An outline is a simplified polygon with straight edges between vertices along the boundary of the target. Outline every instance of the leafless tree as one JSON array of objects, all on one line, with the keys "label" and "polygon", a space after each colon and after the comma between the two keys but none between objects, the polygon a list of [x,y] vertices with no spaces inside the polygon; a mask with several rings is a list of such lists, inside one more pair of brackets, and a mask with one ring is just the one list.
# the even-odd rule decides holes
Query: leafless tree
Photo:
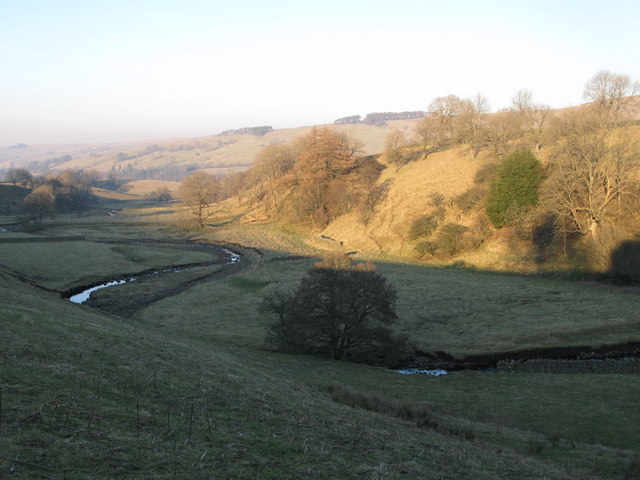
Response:
[{"label": "leafless tree", "polygon": [[196,171],[184,180],[180,185],[178,193],[183,202],[189,209],[199,228],[203,228],[205,220],[211,215],[207,208],[218,199],[219,191],[219,183],[216,178],[202,171]]},{"label": "leafless tree", "polygon": [[395,165],[396,171],[402,167],[405,163],[405,157],[403,154],[402,149],[406,144],[406,138],[404,133],[400,130],[393,130],[386,136],[385,143],[384,157],[389,164]]},{"label": "leafless tree", "polygon": [[553,161],[550,166],[549,175],[544,194],[545,203],[557,216],[565,232],[587,235],[597,242],[602,227],[611,223],[616,210],[622,207],[625,200],[636,193],[638,183],[632,172],[638,165],[640,154],[637,144],[633,142],[625,129],[612,129],[602,123],[600,111],[590,109],[571,113],[559,124],[559,139]]},{"label": "leafless tree", "polygon": [[478,94],[470,99],[462,100],[460,104],[460,113],[455,122],[455,127],[459,140],[466,145],[471,153],[472,158],[475,159],[479,153],[487,147],[486,116],[489,110],[488,100],[480,94]]},{"label": "leafless tree", "polygon": [[640,94],[640,83],[632,80],[629,76],[621,74],[617,74],[604,70],[597,73],[586,83],[584,93],[584,98],[589,101],[594,103],[602,114],[610,121],[615,122],[621,120],[621,116],[625,113],[634,95]]}]

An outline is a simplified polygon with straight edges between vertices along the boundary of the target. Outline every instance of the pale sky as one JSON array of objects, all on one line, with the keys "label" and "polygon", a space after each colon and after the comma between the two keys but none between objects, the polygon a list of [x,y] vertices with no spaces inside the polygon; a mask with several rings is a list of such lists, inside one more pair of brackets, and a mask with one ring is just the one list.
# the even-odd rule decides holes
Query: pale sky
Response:
[{"label": "pale sky", "polygon": [[488,98],[493,111],[508,105],[515,91],[525,88],[533,91],[535,100],[558,108],[581,103],[584,82],[603,69],[640,79],[640,1],[636,0],[513,0],[509,1],[473,0],[291,0],[179,0],[0,0],[0,145],[48,143],[105,142],[214,134],[227,129],[263,125],[281,128],[327,123],[344,116],[384,111],[423,110],[436,97],[452,93],[465,98],[480,92]]}]

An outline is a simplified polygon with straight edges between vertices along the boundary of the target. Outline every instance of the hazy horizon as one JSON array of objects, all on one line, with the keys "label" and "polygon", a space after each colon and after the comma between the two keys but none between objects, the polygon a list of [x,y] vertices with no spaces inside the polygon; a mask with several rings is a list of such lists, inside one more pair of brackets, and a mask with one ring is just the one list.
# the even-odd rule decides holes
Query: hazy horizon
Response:
[{"label": "hazy horizon", "polygon": [[0,81],[0,145],[60,143],[104,143],[173,137],[196,137],[247,126],[270,125],[277,129],[329,123],[340,117],[386,111],[424,110],[433,98],[452,93],[465,98],[482,92],[489,100],[493,111],[508,105],[515,91],[525,88],[533,91],[535,100],[559,108],[581,103],[584,83],[600,69],[640,78],[635,21],[640,15],[639,2],[615,0],[604,6],[596,1],[447,2],[407,0],[299,2],[210,2],[189,0],[176,4],[167,1],[109,2],[103,5],[92,2],[26,0],[9,4],[0,2],[0,59],[4,68]]}]

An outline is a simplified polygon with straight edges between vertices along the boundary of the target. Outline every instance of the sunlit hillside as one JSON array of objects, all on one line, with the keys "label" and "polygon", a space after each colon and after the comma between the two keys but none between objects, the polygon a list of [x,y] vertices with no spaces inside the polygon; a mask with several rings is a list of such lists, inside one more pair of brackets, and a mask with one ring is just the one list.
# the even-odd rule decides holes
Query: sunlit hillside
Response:
[{"label": "sunlit hillside", "polygon": [[[203,137],[149,140],[133,142],[87,145],[19,145],[0,148],[0,169],[7,169],[12,166],[27,168],[35,172],[41,172],[49,170],[60,171],[68,169],[94,169],[105,174],[112,171],[121,172],[133,169],[140,170],[186,167],[199,168],[216,175],[220,175],[248,169],[253,163],[255,155],[266,145],[290,142],[295,138],[309,132],[312,127],[299,127],[299,128],[275,130],[263,135],[241,134],[222,134]],[[363,143],[362,154],[377,153],[383,149],[385,136],[394,129],[403,129],[410,131],[417,120],[389,120],[386,126],[381,126],[366,124],[332,125],[336,130],[346,132]]]}]

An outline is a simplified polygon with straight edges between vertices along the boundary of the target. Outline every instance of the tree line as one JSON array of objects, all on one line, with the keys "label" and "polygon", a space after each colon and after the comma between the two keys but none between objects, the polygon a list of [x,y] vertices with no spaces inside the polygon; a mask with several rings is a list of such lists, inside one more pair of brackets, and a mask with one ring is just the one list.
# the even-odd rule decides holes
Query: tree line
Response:
[{"label": "tree line", "polygon": [[34,176],[28,169],[18,168],[10,168],[6,174],[5,181],[10,184],[31,190],[24,198],[20,207],[20,212],[26,222],[32,222],[39,227],[45,217],[55,213],[76,212],[88,208],[94,203],[95,199],[91,193],[91,186],[96,184],[101,177],[96,171],[74,171],[70,170],[46,176]]}]

